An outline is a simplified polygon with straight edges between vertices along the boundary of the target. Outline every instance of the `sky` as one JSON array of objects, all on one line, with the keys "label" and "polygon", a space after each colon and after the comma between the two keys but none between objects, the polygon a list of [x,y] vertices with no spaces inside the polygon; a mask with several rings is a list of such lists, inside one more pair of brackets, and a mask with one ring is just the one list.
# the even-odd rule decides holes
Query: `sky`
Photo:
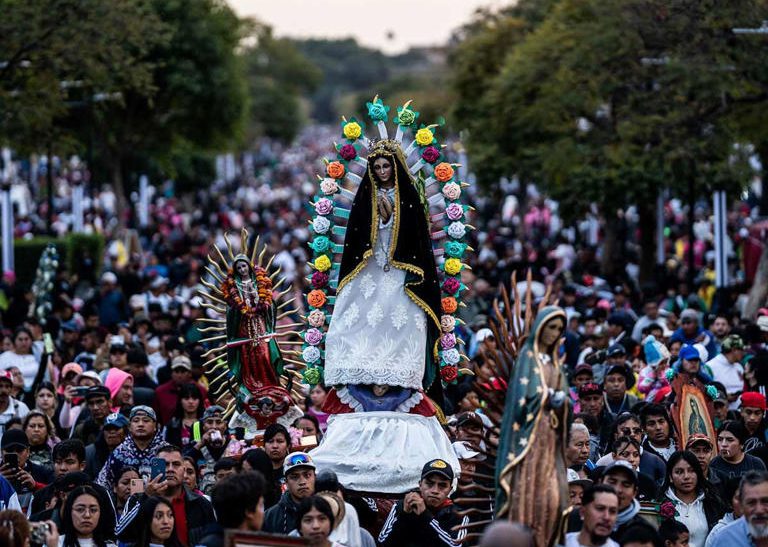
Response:
[{"label": "sky", "polygon": [[252,16],[272,26],[276,36],[296,38],[341,38],[353,36],[363,45],[382,50],[388,53],[401,53],[413,46],[441,45],[447,41],[453,30],[469,19],[477,7],[500,7],[511,2],[500,0],[385,0],[381,1],[361,0],[228,0],[233,9],[241,16]]}]

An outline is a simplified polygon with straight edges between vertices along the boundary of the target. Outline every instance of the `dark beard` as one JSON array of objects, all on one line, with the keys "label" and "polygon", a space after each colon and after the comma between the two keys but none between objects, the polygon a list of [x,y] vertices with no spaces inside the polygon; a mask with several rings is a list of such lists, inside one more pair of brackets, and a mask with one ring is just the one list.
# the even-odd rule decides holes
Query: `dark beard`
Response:
[{"label": "dark beard", "polygon": [[598,535],[591,531],[590,536],[590,540],[593,546],[594,545],[602,545],[606,543],[610,536],[604,536]]}]

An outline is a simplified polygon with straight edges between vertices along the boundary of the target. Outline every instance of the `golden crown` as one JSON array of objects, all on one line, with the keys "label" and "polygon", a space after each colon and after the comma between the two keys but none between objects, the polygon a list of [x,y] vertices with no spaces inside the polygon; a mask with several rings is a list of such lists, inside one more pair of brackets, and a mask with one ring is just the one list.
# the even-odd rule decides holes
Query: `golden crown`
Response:
[{"label": "golden crown", "polygon": [[396,153],[401,151],[400,143],[396,140],[392,139],[371,139],[370,144],[370,150],[369,155],[373,155],[385,153]]}]

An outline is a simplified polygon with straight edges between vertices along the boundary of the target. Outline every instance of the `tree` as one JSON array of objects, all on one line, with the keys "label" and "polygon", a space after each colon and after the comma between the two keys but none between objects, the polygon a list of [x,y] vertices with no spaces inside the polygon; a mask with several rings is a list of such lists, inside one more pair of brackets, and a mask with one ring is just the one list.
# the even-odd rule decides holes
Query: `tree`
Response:
[{"label": "tree", "polygon": [[[460,103],[470,115],[470,154],[481,170],[494,166],[482,175],[487,182],[500,174],[519,174],[523,180],[539,181],[562,205],[561,211],[571,219],[585,212],[591,203],[599,203],[608,223],[604,267],[609,274],[622,264],[614,252],[616,210],[635,202],[641,217],[641,278],[648,280],[652,272],[655,210],[652,203],[665,184],[678,195],[705,195],[715,189],[732,189],[743,186],[730,159],[738,136],[731,117],[739,105],[765,102],[766,81],[751,69],[751,59],[758,58],[759,46],[734,41],[731,28],[753,19],[765,6],[749,0],[727,2],[682,0],[667,2],[652,0],[561,0],[551,9],[546,18],[520,41],[510,45],[496,71],[492,65],[480,78],[474,94],[460,84],[471,80],[471,63],[458,64]],[[470,53],[480,40],[502,40],[495,27],[476,35],[457,58]]]}]

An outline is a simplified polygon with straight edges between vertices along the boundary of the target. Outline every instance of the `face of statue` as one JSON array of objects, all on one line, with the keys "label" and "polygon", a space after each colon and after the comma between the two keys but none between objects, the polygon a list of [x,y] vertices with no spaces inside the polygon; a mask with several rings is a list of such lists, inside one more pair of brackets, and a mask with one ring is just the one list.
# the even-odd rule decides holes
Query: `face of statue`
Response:
[{"label": "face of statue", "polygon": [[387,158],[381,157],[375,160],[373,165],[373,169],[374,173],[379,181],[380,182],[386,183],[390,181],[392,177],[393,167],[391,162]]},{"label": "face of statue", "polygon": [[541,332],[541,341],[545,347],[550,347],[558,341],[562,335],[564,328],[564,323],[562,319],[558,318],[549,321],[545,324]]},{"label": "face of statue", "polygon": [[245,261],[241,260],[236,263],[235,269],[239,277],[243,278],[248,276],[249,270],[249,265]]}]

